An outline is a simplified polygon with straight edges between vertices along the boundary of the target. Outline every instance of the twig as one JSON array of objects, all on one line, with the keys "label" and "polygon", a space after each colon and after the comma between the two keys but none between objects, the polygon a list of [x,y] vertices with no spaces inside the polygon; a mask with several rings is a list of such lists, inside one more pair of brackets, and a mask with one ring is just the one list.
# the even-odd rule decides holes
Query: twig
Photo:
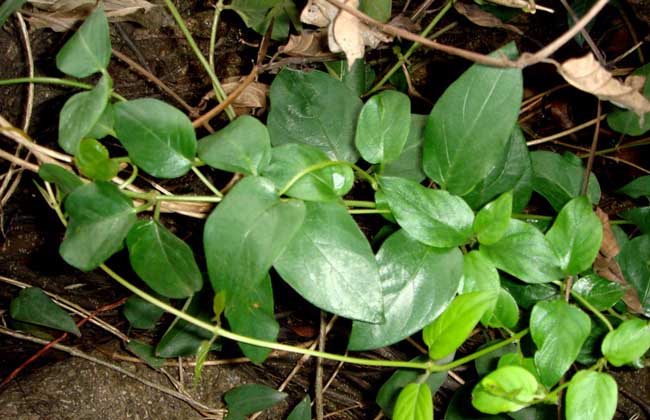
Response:
[{"label": "twig", "polygon": [[567,136],[583,129],[591,126],[595,124],[599,125],[599,122],[607,117],[607,114],[602,114],[596,118],[579,125],[555,134],[545,137],[538,139],[533,140],[526,142],[527,146],[532,146],[554,141],[557,139]]},{"label": "twig", "polygon": [[602,108],[600,99],[598,99],[597,104],[597,109],[596,124],[595,128],[592,142],[587,162],[581,190],[581,195],[586,195],[588,190],[590,176],[594,161],[596,149],[597,147],[600,129],[600,125]]},{"label": "twig", "polygon": [[13,164],[36,173],[38,174],[39,166],[30,162],[24,160],[12,154],[0,149],[0,158],[7,160]]},{"label": "twig", "polygon": [[[321,358],[317,358],[316,361],[315,394],[315,401],[316,420],[323,420],[324,410],[323,391],[323,367]],[[318,351],[324,352],[326,344],[326,327],[325,312],[321,310],[320,312],[318,346]]]}]

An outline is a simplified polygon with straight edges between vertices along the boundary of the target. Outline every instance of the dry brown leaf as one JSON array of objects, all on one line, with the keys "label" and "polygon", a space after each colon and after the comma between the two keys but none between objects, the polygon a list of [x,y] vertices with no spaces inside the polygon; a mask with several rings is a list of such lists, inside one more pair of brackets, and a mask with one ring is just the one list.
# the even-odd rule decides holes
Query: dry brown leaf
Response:
[{"label": "dry brown leaf", "polygon": [[454,7],[456,11],[464,16],[474,24],[482,27],[495,28],[500,28],[522,35],[524,34],[520,29],[512,25],[503,23],[501,20],[494,15],[485,11],[475,4],[460,2],[455,2]]},{"label": "dry brown leaf", "polygon": [[[243,91],[234,101],[232,105],[237,108],[266,108],[267,104],[268,89],[269,89],[268,85],[258,82],[252,82]],[[223,80],[222,87],[227,96],[234,91],[246,77],[232,77]]]},{"label": "dry brown leaf", "polygon": [[304,57],[315,57],[329,54],[326,52],[327,44],[327,32],[322,30],[315,31],[303,30],[300,35],[291,35],[286,45],[279,47],[278,52],[291,56]]},{"label": "dry brown leaf", "polygon": [[568,83],[581,90],[595,95],[602,100],[606,100],[611,102],[620,107],[631,110],[637,114],[641,119],[645,113],[650,112],[650,102],[638,90],[639,78],[635,77],[624,83],[613,77],[611,73],[601,66],[592,53],[590,53],[580,58],[570,59],[561,64],[558,68],[559,72]]}]

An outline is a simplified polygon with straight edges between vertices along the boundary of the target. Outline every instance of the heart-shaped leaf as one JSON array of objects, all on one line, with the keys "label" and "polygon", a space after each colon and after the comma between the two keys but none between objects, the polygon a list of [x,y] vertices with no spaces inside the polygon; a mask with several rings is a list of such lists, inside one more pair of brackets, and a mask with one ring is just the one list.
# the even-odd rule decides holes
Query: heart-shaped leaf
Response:
[{"label": "heart-shaped leaf", "polygon": [[72,317],[60,307],[53,303],[50,299],[40,288],[29,287],[21,290],[17,297],[12,299],[10,307],[10,314],[13,319],[52,328],[63,331],[69,332],[80,337],[81,334]]},{"label": "heart-shaped leaf", "polygon": [[614,417],[616,410],[618,393],[616,381],[607,373],[582,370],[574,375],[568,387],[566,395],[566,406],[565,411],[567,420],[610,420]]},{"label": "heart-shaped leaf", "polygon": [[611,364],[618,367],[635,362],[647,352],[650,347],[650,326],[647,321],[636,318],[625,320],[615,330],[608,333],[602,343],[601,348],[603,354]]},{"label": "heart-shaped leaf", "polygon": [[473,229],[480,243],[488,245],[496,243],[504,235],[507,230],[512,212],[512,193],[508,192],[501,195],[500,197],[484,206],[476,215],[473,226]]},{"label": "heart-shaped leaf", "polygon": [[474,389],[472,392],[472,405],[481,412],[492,414],[517,411],[531,404],[538,398],[543,397],[539,390],[539,385],[535,376],[522,367],[516,366],[506,366],[498,369],[484,377]]},{"label": "heart-shaped leaf", "polygon": [[433,405],[431,392],[429,388],[426,384],[411,383],[404,388],[400,393],[396,402],[392,418],[395,420],[433,420]]},{"label": "heart-shaped leaf", "polygon": [[388,176],[399,177],[412,180],[419,183],[426,178],[422,168],[422,161],[424,129],[428,117],[424,115],[412,114],[408,138],[400,155],[396,160],[384,164],[382,175]]},{"label": "heart-shaped leaf", "polygon": [[268,408],[280,402],[286,398],[287,394],[278,391],[267,386],[256,384],[245,384],[232,389],[224,394],[224,399],[227,405],[228,410],[228,414],[225,420],[243,420],[249,415]]}]

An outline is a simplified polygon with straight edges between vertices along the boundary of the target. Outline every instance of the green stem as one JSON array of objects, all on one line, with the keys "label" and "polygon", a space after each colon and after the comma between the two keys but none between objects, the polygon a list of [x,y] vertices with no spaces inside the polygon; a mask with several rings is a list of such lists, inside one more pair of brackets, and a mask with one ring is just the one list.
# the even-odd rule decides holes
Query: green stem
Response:
[{"label": "green stem", "polygon": [[[599,150],[594,153],[595,156],[600,156],[626,149],[631,148],[642,146],[650,144],[650,138],[649,138],[639,140],[610,148],[608,148]],[[579,158],[589,158],[589,153],[578,155]]]},{"label": "green stem", "polygon": [[168,201],[191,202],[199,202],[218,203],[222,201],[222,197],[206,196],[195,196],[173,195],[170,196],[166,195],[158,195],[156,198],[157,201]]},{"label": "green stem", "polygon": [[132,168],[132,172],[130,176],[120,185],[119,184],[119,189],[124,189],[130,185],[134,182],[138,175],[138,167],[129,162],[129,163]]},{"label": "green stem", "polygon": [[[27,77],[22,78],[19,78],[0,80],[0,86],[24,83],[33,83],[52,84],[73,87],[81,89],[90,90],[95,87],[92,85],[72,80],[58,78],[46,77],[35,77],[31,78]],[[125,102],[127,101],[127,99],[112,91],[111,96],[120,101]]]},{"label": "green stem", "polygon": [[369,208],[373,209],[376,208],[376,203],[372,201],[347,200],[344,200],[344,204],[349,207]]},{"label": "green stem", "polygon": [[[398,61],[383,77],[372,89],[367,92],[364,96],[368,96],[379,90],[390,78],[395,72],[399,70],[402,66],[421,45],[420,43],[414,42],[403,56]],[[453,0],[448,2],[429,24],[420,35],[424,37],[428,36],[429,34],[444,16],[451,8],[453,4]]]},{"label": "green stem", "polygon": [[[215,73],[212,69],[209,63],[205,58],[192,36],[178,10],[173,3],[172,0],[164,0],[167,7],[174,18],[180,29],[194,53],[210,77],[216,97],[219,102],[223,102],[226,98],[226,95]],[[236,116],[232,106],[229,105],[226,109],[226,113],[230,120],[234,120]]]},{"label": "green stem", "polygon": [[215,72],[214,55],[215,57],[216,40],[217,30],[221,12],[222,12],[224,7],[223,0],[219,0],[215,6],[215,10],[211,30],[210,37],[209,54],[208,58],[210,67]]},{"label": "green stem", "polygon": [[586,308],[591,312],[605,324],[609,331],[613,331],[614,329],[612,325],[607,318],[590,303],[585,299],[577,293],[575,291],[571,290],[570,294],[574,299],[580,303],[580,305]]},{"label": "green stem", "polygon": [[527,220],[525,219],[535,220],[548,221],[553,220],[553,216],[539,215],[534,214],[518,213],[513,213],[511,217],[516,219]]},{"label": "green stem", "polygon": [[390,210],[386,209],[349,209],[348,212],[350,214],[390,214],[391,212]]},{"label": "green stem", "polygon": [[196,175],[208,189],[210,189],[217,197],[222,198],[223,194],[215,187],[211,181],[207,179],[203,173],[196,167],[192,165],[192,170]]},{"label": "green stem", "polygon": [[297,182],[302,178],[312,172],[325,168],[333,166],[346,166],[350,167],[369,182],[374,190],[379,189],[375,179],[365,171],[356,165],[352,163],[344,161],[323,161],[305,168],[288,181],[286,185],[281,189],[279,195],[282,196]]}]

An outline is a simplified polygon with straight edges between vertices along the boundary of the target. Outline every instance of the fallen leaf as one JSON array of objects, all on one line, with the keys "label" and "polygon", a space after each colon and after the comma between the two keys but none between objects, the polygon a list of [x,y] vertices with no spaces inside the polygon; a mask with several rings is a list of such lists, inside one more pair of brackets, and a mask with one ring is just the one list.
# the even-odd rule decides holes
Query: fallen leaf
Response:
[{"label": "fallen leaf", "polygon": [[[267,104],[267,99],[269,86],[263,83],[257,82],[251,82],[234,101],[232,105],[235,107],[244,108],[266,108]],[[222,87],[227,96],[236,89],[245,78],[246,77],[232,77],[223,80]]]},{"label": "fallen leaf", "polygon": [[500,28],[522,35],[524,34],[520,29],[513,25],[503,23],[499,18],[492,14],[485,11],[477,5],[463,2],[455,2],[454,7],[457,12],[464,16],[473,23],[478,26],[492,28]]},{"label": "fallen leaf", "polygon": [[291,56],[304,57],[315,57],[330,54],[325,51],[327,47],[327,32],[319,30],[315,31],[303,30],[300,35],[291,35],[286,45],[279,47],[278,52],[284,54]]}]

